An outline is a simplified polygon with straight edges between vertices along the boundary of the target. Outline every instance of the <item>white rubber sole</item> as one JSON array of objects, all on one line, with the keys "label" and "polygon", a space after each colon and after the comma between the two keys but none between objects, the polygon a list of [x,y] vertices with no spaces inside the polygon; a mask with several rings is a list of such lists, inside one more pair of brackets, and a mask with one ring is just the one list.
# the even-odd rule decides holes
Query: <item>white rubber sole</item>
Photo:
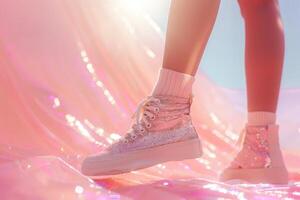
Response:
[{"label": "white rubber sole", "polygon": [[113,175],[117,174],[126,173],[132,171],[149,167],[157,164],[166,162],[171,161],[178,161],[188,159],[194,159],[200,157],[202,154],[202,146],[198,137],[197,138],[179,142],[167,144],[155,147],[118,154],[103,156],[100,155],[86,158],[82,164],[82,173],[88,176],[95,177],[106,175]]},{"label": "white rubber sole", "polygon": [[243,180],[248,182],[249,183],[257,184],[258,183],[280,184],[287,184],[288,182],[288,173],[286,168],[284,167],[279,167],[275,168],[252,169],[225,169],[221,175],[220,176],[219,180],[223,182],[228,182],[232,180]]}]

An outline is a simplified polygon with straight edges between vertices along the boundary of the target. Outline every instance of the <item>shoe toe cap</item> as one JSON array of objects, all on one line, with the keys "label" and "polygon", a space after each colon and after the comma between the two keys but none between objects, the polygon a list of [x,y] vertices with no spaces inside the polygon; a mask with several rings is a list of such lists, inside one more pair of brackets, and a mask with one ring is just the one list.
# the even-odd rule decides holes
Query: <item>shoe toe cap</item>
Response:
[{"label": "shoe toe cap", "polygon": [[109,158],[109,156],[108,152],[102,152],[104,153],[93,155],[87,156],[82,162],[81,166],[81,170],[82,174],[89,176],[94,176],[96,172],[100,168],[101,164],[101,163],[105,162],[105,159],[108,158]]}]

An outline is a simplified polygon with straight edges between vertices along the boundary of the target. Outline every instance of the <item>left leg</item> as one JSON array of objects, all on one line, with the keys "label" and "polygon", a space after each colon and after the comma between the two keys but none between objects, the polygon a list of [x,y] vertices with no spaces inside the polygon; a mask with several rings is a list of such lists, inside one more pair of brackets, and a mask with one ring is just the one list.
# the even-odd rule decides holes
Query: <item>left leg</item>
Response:
[{"label": "left leg", "polygon": [[246,64],[247,95],[248,103],[248,111],[253,112],[262,111],[275,113],[277,108],[278,97],[281,79],[284,54],[284,34],[277,0],[250,0],[239,0],[242,14],[245,20],[246,36],[245,65]]},{"label": "left leg", "polygon": [[277,0],[239,0],[241,11],[245,21],[246,33],[246,49],[245,53],[248,109],[248,122],[241,138],[243,139],[243,147],[231,164],[229,168],[225,169],[221,176],[221,180],[241,179],[253,183],[265,182],[268,183],[285,183],[288,181],[286,169],[283,160],[279,144],[278,131],[278,125],[276,125],[276,112],[281,79],[284,53],[284,35]]}]

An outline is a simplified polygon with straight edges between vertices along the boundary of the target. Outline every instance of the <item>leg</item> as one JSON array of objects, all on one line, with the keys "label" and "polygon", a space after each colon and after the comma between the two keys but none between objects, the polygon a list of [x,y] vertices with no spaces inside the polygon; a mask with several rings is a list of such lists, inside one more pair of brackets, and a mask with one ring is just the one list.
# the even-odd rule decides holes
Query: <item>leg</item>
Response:
[{"label": "leg", "polygon": [[177,0],[173,0],[171,3],[166,40],[163,62],[163,67],[169,69],[179,72],[193,75],[195,74],[209,37],[213,26],[214,25],[219,6],[220,0],[191,0],[187,1]]},{"label": "leg", "polygon": [[[82,172],[87,175],[93,176],[123,173],[152,166],[163,162],[196,158],[202,155],[201,143],[195,129],[192,125],[190,114],[190,108],[191,104],[190,97],[195,73],[212,28],[216,15],[220,0],[173,0],[171,8],[163,66],[160,72],[158,81],[152,93],[151,97],[146,98],[138,107],[135,116],[135,122],[129,132],[118,141],[111,145],[106,149],[106,153],[87,157],[82,164]],[[140,140],[146,136],[145,140]]]},{"label": "leg", "polygon": [[279,126],[275,124],[276,118],[276,110],[281,79],[284,50],[284,39],[277,0],[239,0],[241,11],[245,20],[246,30],[246,69],[247,83],[248,105],[248,123],[244,131],[240,137],[243,142],[241,149],[228,168],[224,170],[221,176],[222,181],[237,179],[245,180],[251,183],[261,183],[286,184],[288,181],[288,173],[284,163],[279,143],[279,135],[278,137]]},{"label": "leg", "polygon": [[248,111],[251,112],[259,111],[276,112],[281,79],[284,54],[284,37],[279,10],[278,4],[277,0],[239,0],[240,7],[245,21],[246,33],[246,54],[245,52],[246,66],[247,92],[248,100]]},{"label": "leg", "polygon": [[163,67],[160,71],[159,78],[152,92],[153,95],[166,95],[183,97],[188,98],[192,92],[192,87],[194,80],[194,76],[196,72],[215,21],[219,6],[221,0],[191,0],[187,1],[177,0],[172,0],[171,5],[165,47],[163,62]]}]

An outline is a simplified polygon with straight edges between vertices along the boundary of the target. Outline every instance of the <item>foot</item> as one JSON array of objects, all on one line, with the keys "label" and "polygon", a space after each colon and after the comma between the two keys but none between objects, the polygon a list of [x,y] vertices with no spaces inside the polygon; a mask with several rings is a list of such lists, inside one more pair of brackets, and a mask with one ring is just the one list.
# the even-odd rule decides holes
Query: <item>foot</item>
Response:
[{"label": "foot", "polygon": [[150,96],[139,105],[135,115],[136,121],[127,134],[118,141],[110,145],[105,151],[95,155],[88,156],[82,163],[82,173],[89,176],[96,176],[118,174],[127,172],[152,166],[163,162],[197,158],[202,155],[202,150],[200,141],[191,121],[190,112],[190,108],[191,102],[190,98],[184,98],[169,96]]},{"label": "foot", "polygon": [[278,134],[278,125],[256,126],[251,126],[247,125],[241,137],[243,140],[243,145],[241,150],[233,160],[229,166],[221,173],[220,180],[223,181],[242,180],[251,183],[259,183],[282,184],[286,184],[288,181],[288,174],[283,160],[282,155],[280,148]]}]

